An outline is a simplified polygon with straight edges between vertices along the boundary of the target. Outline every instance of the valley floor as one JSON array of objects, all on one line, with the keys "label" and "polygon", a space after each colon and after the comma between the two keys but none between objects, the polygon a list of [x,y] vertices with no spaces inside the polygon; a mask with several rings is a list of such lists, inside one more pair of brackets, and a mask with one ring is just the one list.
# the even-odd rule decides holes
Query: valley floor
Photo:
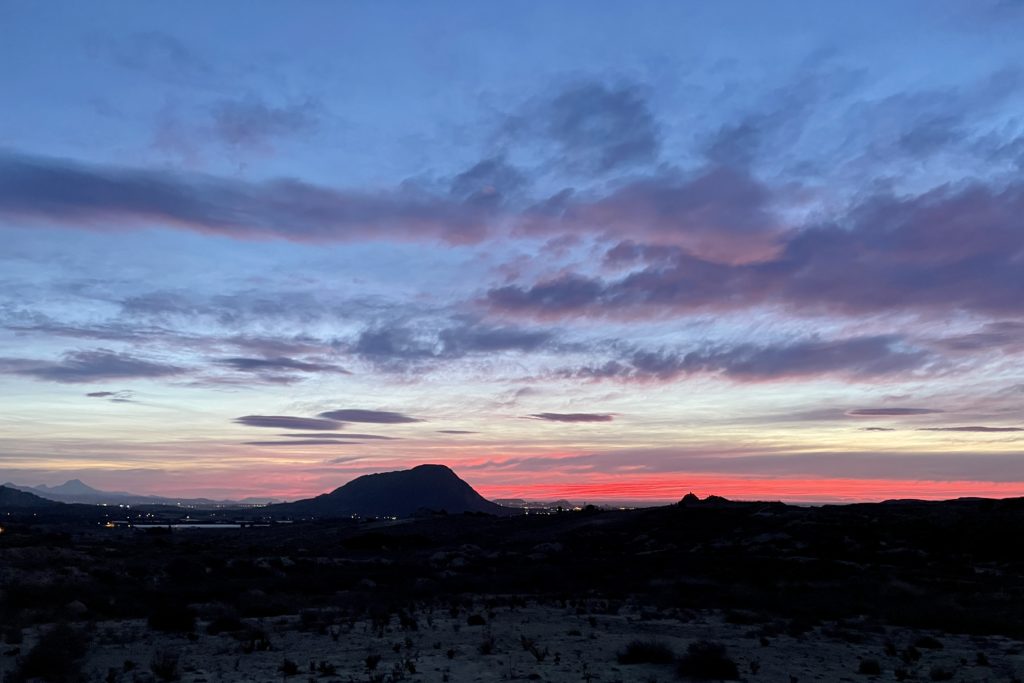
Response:
[{"label": "valley floor", "polygon": [[[238,629],[210,635],[207,622],[199,621],[196,635],[156,633],[142,620],[106,621],[76,626],[88,629],[92,642],[81,666],[80,680],[115,683],[178,680],[188,683],[251,681],[498,681],[507,680],[645,682],[678,680],[674,662],[623,664],[616,659],[632,641],[664,644],[680,657],[695,640],[720,643],[736,666],[741,680],[771,682],[933,680],[974,681],[1010,681],[1024,673],[1024,643],[1003,637],[962,636],[886,627],[855,621],[821,623],[801,633],[786,621],[742,625],[743,615],[715,611],[655,612],[628,605],[610,610],[528,604],[524,606],[471,609],[420,609],[400,620],[336,620],[329,612],[305,611],[300,615],[240,620]],[[12,673],[17,658],[8,644],[6,657],[0,658],[0,673]],[[31,650],[41,628],[27,629],[19,650]]]}]

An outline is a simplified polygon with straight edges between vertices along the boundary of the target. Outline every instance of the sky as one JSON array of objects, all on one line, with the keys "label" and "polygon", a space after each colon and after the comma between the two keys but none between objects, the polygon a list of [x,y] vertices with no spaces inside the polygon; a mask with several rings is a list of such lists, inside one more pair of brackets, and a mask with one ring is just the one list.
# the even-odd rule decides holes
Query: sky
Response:
[{"label": "sky", "polygon": [[676,501],[686,492],[807,502],[1024,495],[1024,4],[1018,0],[867,2],[217,2],[0,2],[0,480],[32,485],[80,478],[99,488],[179,496],[297,498],[328,491],[362,474],[443,462],[489,498]]}]

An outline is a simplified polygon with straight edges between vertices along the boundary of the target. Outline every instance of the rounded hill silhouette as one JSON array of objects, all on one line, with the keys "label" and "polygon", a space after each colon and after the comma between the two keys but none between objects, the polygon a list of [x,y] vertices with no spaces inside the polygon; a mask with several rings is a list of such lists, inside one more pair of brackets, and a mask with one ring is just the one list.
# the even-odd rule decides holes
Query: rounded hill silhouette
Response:
[{"label": "rounded hill silhouette", "polygon": [[361,476],[329,493],[308,499],[269,506],[266,510],[273,514],[325,517],[339,517],[357,515],[367,517],[393,516],[404,517],[427,511],[457,514],[467,512],[499,514],[504,508],[484,498],[445,465],[425,464],[410,469]]}]

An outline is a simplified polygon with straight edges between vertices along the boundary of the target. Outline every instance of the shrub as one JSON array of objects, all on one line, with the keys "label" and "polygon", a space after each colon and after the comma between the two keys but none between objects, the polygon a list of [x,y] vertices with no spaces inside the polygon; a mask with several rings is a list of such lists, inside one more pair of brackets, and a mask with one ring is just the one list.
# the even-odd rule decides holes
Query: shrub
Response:
[{"label": "shrub", "polygon": [[185,605],[174,603],[163,603],[154,606],[148,616],[147,622],[150,628],[159,631],[177,633],[186,633],[194,631],[196,619],[195,613]]},{"label": "shrub", "polygon": [[903,661],[909,664],[915,663],[921,659],[921,653],[917,648],[911,645],[906,648],[900,656]]},{"label": "shrub", "polygon": [[954,673],[951,670],[939,665],[934,665],[929,672],[929,678],[933,681],[945,681],[950,680],[954,677]]},{"label": "shrub", "polygon": [[241,620],[235,615],[222,615],[211,620],[207,627],[207,632],[211,635],[216,635],[225,632],[235,632],[240,631],[244,628]]},{"label": "shrub", "polygon": [[524,651],[530,652],[538,662],[543,662],[549,653],[549,649],[546,647],[542,650],[537,646],[536,641],[523,635],[521,638],[521,645]]},{"label": "shrub", "polygon": [[179,656],[176,652],[158,650],[153,656],[150,662],[150,670],[158,680],[165,681],[176,681],[179,677]]},{"label": "shrub", "polygon": [[489,634],[478,646],[478,652],[483,655],[489,655],[494,653],[496,644],[494,637]]},{"label": "shrub", "polygon": [[700,680],[738,680],[738,668],[736,664],[727,654],[726,648],[718,643],[707,641],[699,641],[689,645],[687,652],[680,660],[677,670],[678,675],[682,677]]},{"label": "shrub", "polygon": [[923,636],[914,641],[914,645],[919,648],[939,650],[943,649],[943,645],[942,642],[931,636]]},{"label": "shrub", "polygon": [[285,658],[279,668],[279,670],[283,676],[293,676],[299,674],[299,668],[297,663],[289,659]]},{"label": "shrub", "polygon": [[467,619],[467,625],[472,626],[482,626],[486,624],[486,621],[482,615],[476,614],[471,614]]},{"label": "shrub", "polygon": [[624,650],[617,655],[617,659],[620,664],[668,664],[675,660],[675,654],[669,646],[660,642],[635,640],[627,644]]},{"label": "shrub", "polygon": [[881,668],[879,662],[874,659],[862,659],[859,664],[858,673],[864,675],[876,676],[881,674]]},{"label": "shrub", "polygon": [[37,643],[21,661],[15,680],[41,679],[50,683],[72,683],[82,679],[80,661],[88,651],[89,643],[88,636],[83,632],[75,629],[66,624],[58,624],[42,635]]}]

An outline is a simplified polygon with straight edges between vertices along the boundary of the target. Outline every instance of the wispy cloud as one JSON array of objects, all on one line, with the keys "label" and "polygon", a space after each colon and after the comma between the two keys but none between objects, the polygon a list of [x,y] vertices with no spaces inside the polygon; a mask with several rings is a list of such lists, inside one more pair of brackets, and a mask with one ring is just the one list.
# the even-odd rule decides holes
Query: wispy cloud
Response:
[{"label": "wispy cloud", "polygon": [[906,346],[899,337],[877,336],[826,341],[810,340],[772,345],[741,344],[683,353],[669,350],[653,351],[636,350],[602,364],[562,370],[563,376],[594,380],[609,379],[640,381],[669,381],[681,376],[703,373],[717,374],[736,381],[765,381],[828,375],[839,375],[856,380],[867,380],[883,376],[907,373],[924,367],[932,359],[927,352]]},{"label": "wispy cloud", "polygon": [[118,380],[168,377],[183,374],[186,370],[180,366],[143,359],[128,354],[104,349],[92,351],[75,351],[66,353],[59,361],[49,361],[18,358],[0,358],[0,374],[11,374],[27,376],[35,379],[63,383],[85,383]]},{"label": "wispy cloud", "polygon": [[529,417],[539,420],[546,421],[568,423],[585,423],[608,422],[613,421],[614,416],[610,414],[592,413],[556,413],[547,412],[528,415]]},{"label": "wispy cloud", "polygon": [[320,413],[318,417],[337,421],[367,423],[390,424],[400,424],[422,422],[423,420],[406,415],[402,413],[378,410],[354,409],[339,409]]},{"label": "wispy cloud", "polygon": [[904,407],[884,407],[880,408],[861,408],[848,410],[846,414],[853,417],[892,417],[913,416],[935,414],[945,412],[941,410],[928,408]]},{"label": "wispy cloud", "polygon": [[247,426],[280,429],[308,430],[317,431],[331,431],[340,429],[342,426],[338,421],[330,419],[321,419],[291,416],[246,415],[235,419],[234,423]]}]

